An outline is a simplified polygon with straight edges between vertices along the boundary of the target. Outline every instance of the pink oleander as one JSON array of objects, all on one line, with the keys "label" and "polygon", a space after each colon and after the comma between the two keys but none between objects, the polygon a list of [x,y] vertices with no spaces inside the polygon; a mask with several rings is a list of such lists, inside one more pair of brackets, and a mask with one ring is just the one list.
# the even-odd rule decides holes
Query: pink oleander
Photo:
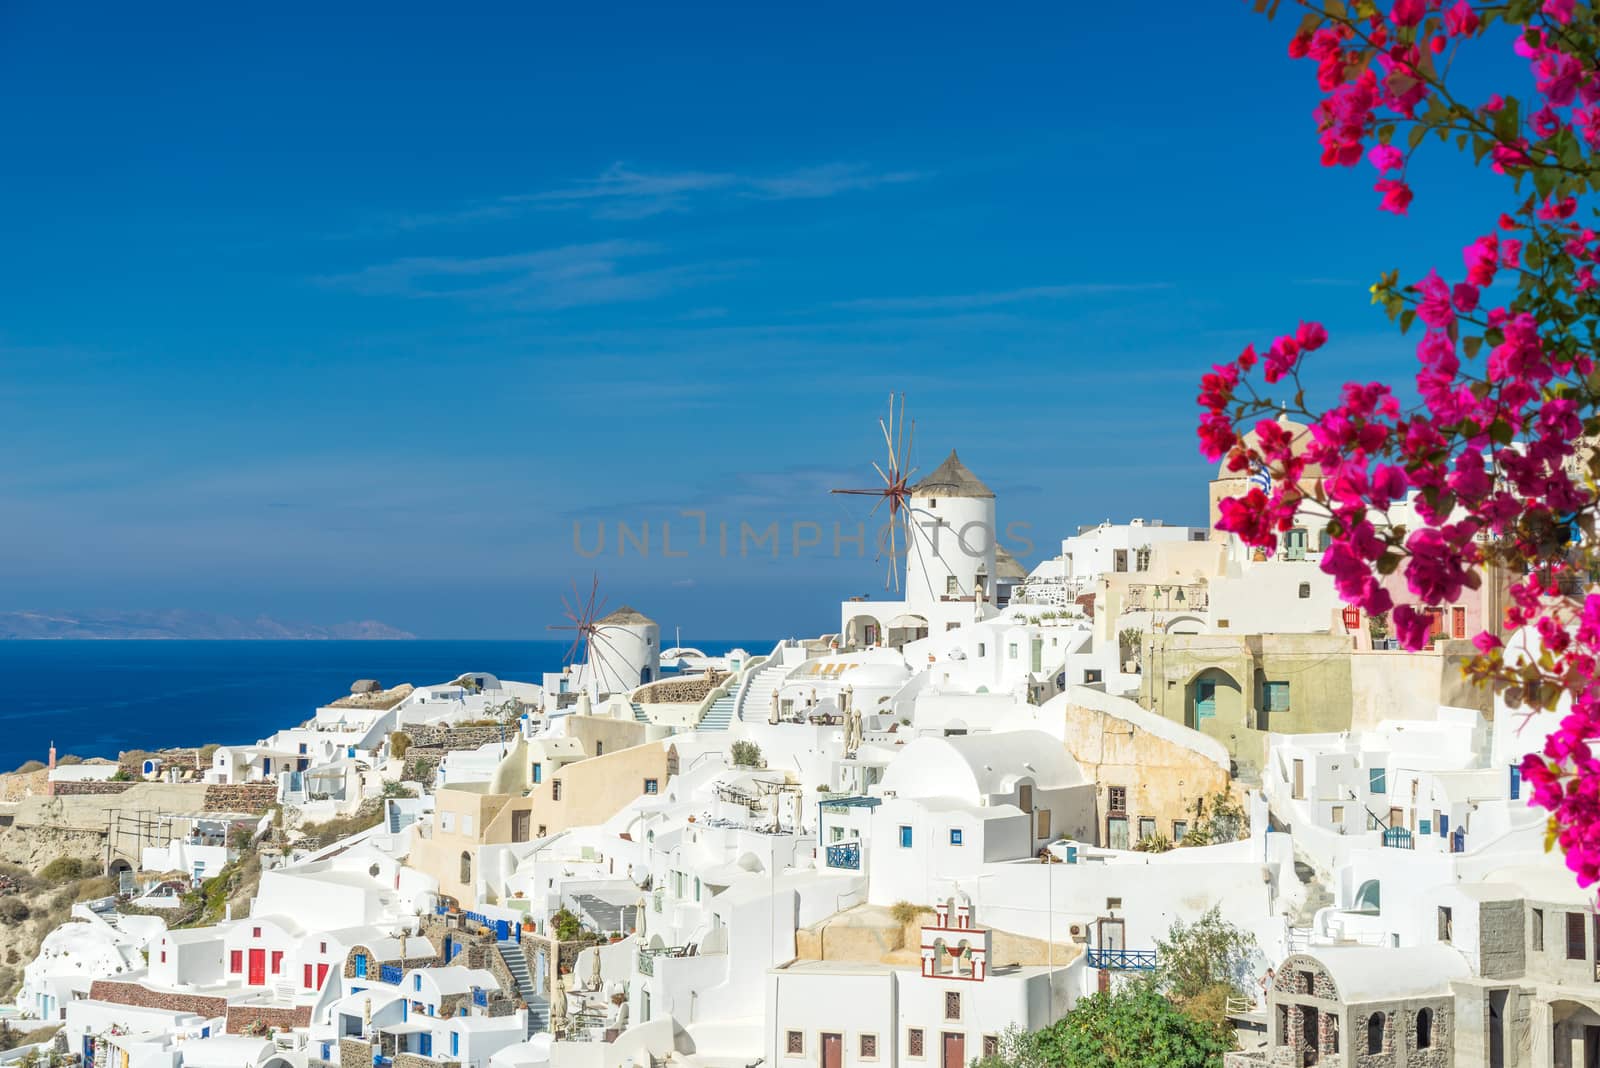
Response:
[{"label": "pink oleander", "polygon": [[[1521,768],[1534,804],[1550,811],[1550,836],[1584,887],[1600,880],[1600,761],[1587,740],[1600,737],[1600,593],[1589,591],[1600,571],[1596,531],[1600,382],[1594,368],[1600,301],[1595,275],[1600,236],[1579,219],[1593,218],[1600,178],[1600,26],[1591,7],[1568,0],[1525,0],[1500,4],[1419,0],[1308,3],[1288,55],[1314,63],[1321,100],[1314,113],[1323,166],[1374,167],[1378,209],[1405,215],[1414,198],[1406,176],[1413,156],[1440,143],[1505,177],[1508,211],[1466,235],[1460,267],[1440,267],[1407,284],[1389,271],[1372,288],[1373,300],[1405,334],[1420,324],[1414,400],[1379,382],[1345,384],[1334,407],[1312,411],[1300,376],[1329,338],[1314,321],[1216,367],[1201,380],[1201,452],[1236,472],[1265,473],[1245,495],[1220,502],[1220,529],[1269,552],[1307,511],[1325,516],[1331,536],[1320,561],[1344,602],[1389,623],[1404,648],[1421,649],[1432,639],[1429,610],[1494,582],[1507,606],[1501,618],[1486,620],[1467,674],[1523,714],[1560,711],[1559,726]],[[1473,47],[1529,67],[1535,91],[1525,100],[1504,93],[1465,103],[1452,90],[1450,69],[1459,51]],[[1408,526],[1390,511],[1414,492],[1416,519]],[[1282,413],[1302,419],[1309,430],[1298,436],[1276,418]],[[1517,655],[1507,655],[1507,642],[1518,632],[1533,635]],[[1384,579],[1402,575],[1407,596],[1398,599]],[[1257,0],[1257,8],[1275,14],[1277,0]]]}]

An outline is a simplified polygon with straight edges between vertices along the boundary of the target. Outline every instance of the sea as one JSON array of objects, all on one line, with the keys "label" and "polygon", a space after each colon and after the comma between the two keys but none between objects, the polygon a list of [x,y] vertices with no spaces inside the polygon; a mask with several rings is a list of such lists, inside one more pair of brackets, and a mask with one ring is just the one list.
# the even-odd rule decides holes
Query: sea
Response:
[{"label": "sea", "polygon": [[[0,771],[12,769],[31,759],[46,760],[52,742],[61,755],[116,757],[122,750],[217,744],[248,744],[311,718],[316,708],[348,694],[355,679],[376,679],[386,687],[408,682],[420,686],[450,681],[466,672],[487,672],[506,679],[539,683],[546,671],[560,671],[570,643],[558,641],[462,640],[333,641],[252,640],[0,640]],[[740,646],[754,654],[770,652],[775,640],[685,641],[713,656]]]}]

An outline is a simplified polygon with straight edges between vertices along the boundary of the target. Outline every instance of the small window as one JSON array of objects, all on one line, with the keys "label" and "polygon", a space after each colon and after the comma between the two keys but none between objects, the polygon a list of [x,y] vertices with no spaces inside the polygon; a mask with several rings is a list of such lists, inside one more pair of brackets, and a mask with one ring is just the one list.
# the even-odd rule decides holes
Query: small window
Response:
[{"label": "small window", "polygon": [[532,782],[535,784],[542,784],[542,762],[535,762],[532,766]]},{"label": "small window", "polygon": [[254,927],[252,930],[252,938],[260,938],[262,933],[262,927]]},{"label": "small window", "polygon": [[923,1029],[913,1028],[907,1031],[907,1053],[909,1057],[920,1058],[924,1056],[924,1047],[925,1037]]},{"label": "small window", "polygon": [[877,1060],[877,1034],[860,1034],[859,1039],[860,1058],[867,1060]]},{"label": "small window", "polygon": [[1146,817],[1140,817],[1138,821],[1138,829],[1139,841],[1143,841],[1147,839],[1154,838],[1156,833],[1156,822],[1154,818]]},{"label": "small window", "polygon": [[901,848],[911,848],[913,844],[913,828],[908,825],[901,825],[899,828],[899,840]]},{"label": "small window", "polygon": [[597,739],[595,746],[595,756],[597,757],[603,755],[604,747],[603,741]]},{"label": "small window", "polygon": [[1386,774],[1384,768],[1369,768],[1369,791],[1376,794],[1386,793]]},{"label": "small window", "polygon": [[1120,897],[1108,897],[1106,900],[1106,907],[1107,911],[1112,911],[1122,909],[1123,899]]},{"label": "small window", "polygon": [[1298,588],[1298,595],[1300,599],[1309,599],[1311,595],[1311,584],[1308,582],[1301,582]]},{"label": "small window", "polygon": [[1584,914],[1575,912],[1566,913],[1566,960],[1586,960],[1587,952],[1587,941]]},{"label": "small window", "polygon": [[659,791],[659,784],[657,779],[654,778],[644,779],[644,793],[647,795],[657,795]]},{"label": "small window", "polygon": [[421,991],[421,975],[413,975],[413,986],[415,991]]},{"label": "small window", "polygon": [[1382,1054],[1384,1046],[1386,1017],[1383,1013],[1373,1013],[1367,1020],[1367,1051],[1368,1055]]},{"label": "small window", "polygon": [[804,1055],[804,1032],[799,1030],[787,1030],[786,1035],[786,1055],[799,1056]]},{"label": "small window", "polygon": [[1008,658],[1014,660],[1018,658],[1018,643],[1013,642],[1008,644]]},{"label": "small window", "polygon": [[1418,1012],[1416,1020],[1417,1032],[1416,1048],[1420,1050],[1431,1048],[1433,1016],[1432,1010],[1424,1008]]},{"label": "small window", "polygon": [[1439,941],[1449,943],[1453,937],[1453,915],[1451,907],[1439,906],[1437,920],[1437,936]]},{"label": "small window", "polygon": [[1173,839],[1174,843],[1181,842],[1187,833],[1189,823],[1185,820],[1175,820],[1173,823]]},{"label": "small window", "polygon": [[1135,551],[1135,571],[1144,572],[1148,571],[1150,566],[1151,550],[1147,547],[1140,548]]},{"label": "small window", "polygon": [[947,576],[946,587],[946,594],[950,596],[954,596],[959,594],[959,588],[957,576],[951,575]]},{"label": "small window", "polygon": [[1112,812],[1121,812],[1126,811],[1126,788],[1118,786],[1108,787],[1108,810]]},{"label": "small window", "polygon": [[945,992],[944,1003],[944,1019],[948,1021],[959,1021],[961,1017],[961,997],[960,992]]},{"label": "small window", "polygon": [[552,781],[552,800],[559,801],[561,798],[561,780],[556,779]]},{"label": "small window", "polygon": [[1263,683],[1263,708],[1269,712],[1287,712],[1290,707],[1290,684],[1285,681],[1269,681]]},{"label": "small window", "polygon": [[[999,1039],[997,1035],[991,1034],[985,1034],[982,1039],[982,1050],[984,1058],[994,1058],[999,1056]],[[1147,554],[1147,550],[1140,551]]]},{"label": "small window", "polygon": [[986,654],[986,644],[981,642],[977,646],[977,655],[981,660]]},{"label": "small window", "polygon": [[1534,907],[1531,911],[1531,948],[1538,951],[1544,951],[1544,909]]},{"label": "small window", "polygon": [[1343,805],[1332,805],[1330,812],[1331,823],[1342,827],[1345,817],[1345,809]]},{"label": "small window", "polygon": [[949,841],[951,846],[961,846],[963,843],[963,833],[962,829],[956,828],[951,828],[949,832]]},{"label": "small window", "polygon": [[236,950],[230,951],[230,972],[236,974],[242,972],[243,964],[243,955],[242,951]]}]

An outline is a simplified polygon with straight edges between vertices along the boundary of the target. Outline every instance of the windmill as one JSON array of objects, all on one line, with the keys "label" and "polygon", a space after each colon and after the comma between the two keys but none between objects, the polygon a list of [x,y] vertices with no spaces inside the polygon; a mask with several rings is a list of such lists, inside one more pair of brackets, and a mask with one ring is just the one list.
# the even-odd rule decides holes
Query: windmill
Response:
[{"label": "windmill", "polygon": [[580,592],[574,578],[571,600],[563,593],[562,598],[563,613],[568,623],[549,625],[550,630],[572,632],[572,640],[563,657],[563,670],[568,672],[581,663],[583,689],[598,697],[602,673],[610,678],[615,672],[606,671],[608,654],[614,659],[623,659],[604,632],[607,628],[604,623],[605,601],[599,594],[597,573],[592,579],[591,589],[586,599]]},{"label": "windmill", "polygon": [[[887,502],[889,513],[889,558],[885,587],[900,592],[899,557],[899,527],[910,513],[911,478],[916,472],[909,462],[914,439],[914,419],[908,426],[905,416],[905,395],[900,393],[898,419],[895,408],[895,394],[890,393],[888,418],[878,420],[885,441],[887,453],[885,465],[872,464],[884,485],[866,488],[841,488],[830,490],[834,494],[871,496],[877,499],[868,518]],[[911,539],[907,533],[907,549]]]}]

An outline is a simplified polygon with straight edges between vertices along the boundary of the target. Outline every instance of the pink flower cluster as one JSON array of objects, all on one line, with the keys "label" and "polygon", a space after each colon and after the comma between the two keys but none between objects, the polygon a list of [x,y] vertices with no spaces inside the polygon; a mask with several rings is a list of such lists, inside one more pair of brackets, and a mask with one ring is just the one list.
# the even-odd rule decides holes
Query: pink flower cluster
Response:
[{"label": "pink flower cluster", "polygon": [[[1579,518],[1597,511],[1587,474],[1576,462],[1579,443],[1600,418],[1590,341],[1600,332],[1600,234],[1577,220],[1593,216],[1574,195],[1600,187],[1600,100],[1600,56],[1582,44],[1600,32],[1596,12],[1571,0],[1544,0],[1517,29],[1512,48],[1528,64],[1537,98],[1527,103],[1495,95],[1476,107],[1456,103],[1434,58],[1513,16],[1503,4],[1440,0],[1400,0],[1318,12],[1289,43],[1290,57],[1314,61],[1321,97],[1315,115],[1323,166],[1355,166],[1364,156],[1378,174],[1379,209],[1405,215],[1414,197],[1406,177],[1411,152],[1431,138],[1396,134],[1418,126],[1456,138],[1495,171],[1518,179],[1533,171],[1538,192],[1464,246],[1459,276],[1434,271],[1404,288],[1394,276],[1374,287],[1374,299],[1406,328],[1417,322],[1415,405],[1404,408],[1385,383],[1347,383],[1333,408],[1304,414],[1308,429],[1299,435],[1273,417],[1276,408],[1249,380],[1299,385],[1303,361],[1327,342],[1327,332],[1313,322],[1215,367],[1201,380],[1200,450],[1236,473],[1267,471],[1271,479],[1219,504],[1219,528],[1254,546],[1271,549],[1304,508],[1324,510],[1331,539],[1320,560],[1343,600],[1373,616],[1387,615],[1406,649],[1422,648],[1432,638],[1431,608],[1455,601],[1484,581],[1486,566],[1508,585],[1510,607],[1477,638],[1473,678],[1507,688],[1512,701],[1534,710],[1571,702],[1559,728],[1521,770],[1535,804],[1550,810],[1557,841],[1584,886],[1600,880],[1600,760],[1586,740],[1600,737],[1600,592],[1576,601],[1573,539]],[[1537,657],[1507,657],[1501,635],[1516,630],[1538,636]],[[1419,519],[1403,527],[1390,521],[1390,508],[1404,499]],[[1410,596],[1400,604],[1383,579],[1398,571]]]}]

